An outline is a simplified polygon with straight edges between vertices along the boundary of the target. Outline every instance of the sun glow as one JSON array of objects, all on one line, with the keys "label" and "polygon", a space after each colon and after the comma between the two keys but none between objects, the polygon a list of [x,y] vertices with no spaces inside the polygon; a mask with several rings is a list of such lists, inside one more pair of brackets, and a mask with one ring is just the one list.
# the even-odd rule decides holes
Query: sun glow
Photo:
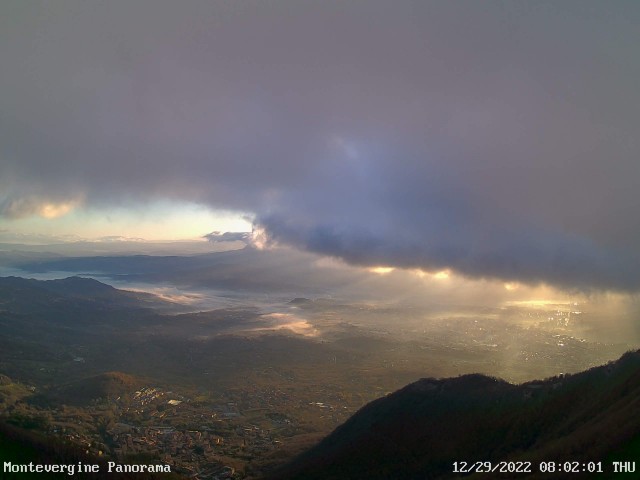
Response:
[{"label": "sun glow", "polygon": [[561,300],[555,299],[533,299],[531,300],[525,300],[519,301],[507,302],[507,305],[523,306],[534,307],[545,307],[550,305],[569,304],[569,302]]},{"label": "sun glow", "polygon": [[65,215],[71,211],[75,208],[76,204],[75,202],[67,202],[58,204],[50,203],[44,204],[40,207],[38,212],[41,217],[48,219],[52,219],[60,217]]},{"label": "sun glow", "polygon": [[387,274],[392,272],[396,269],[392,267],[377,266],[379,267],[373,267],[368,269],[370,272],[382,275]]},{"label": "sun glow", "polygon": [[439,279],[449,279],[451,274],[449,270],[443,270],[433,274],[433,276],[434,278]]}]

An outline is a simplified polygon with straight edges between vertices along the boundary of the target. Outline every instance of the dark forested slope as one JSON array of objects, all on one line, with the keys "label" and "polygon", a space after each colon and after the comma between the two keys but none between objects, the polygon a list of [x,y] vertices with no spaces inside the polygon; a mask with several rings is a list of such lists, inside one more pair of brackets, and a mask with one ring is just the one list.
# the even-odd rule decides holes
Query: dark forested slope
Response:
[{"label": "dark forested slope", "polygon": [[[541,475],[538,462],[551,460],[580,462],[580,471],[585,462],[603,461],[604,472],[612,470],[611,460],[628,460],[637,448],[640,431],[640,352],[629,352],[615,362],[580,373],[517,385],[480,375],[469,375],[447,379],[423,379],[367,405],[315,447],[276,474],[275,478],[324,479],[418,479],[455,477],[453,462],[520,460],[532,462],[531,475],[519,474],[517,478],[536,478]],[[544,478],[561,478],[562,474],[556,472]]]}]

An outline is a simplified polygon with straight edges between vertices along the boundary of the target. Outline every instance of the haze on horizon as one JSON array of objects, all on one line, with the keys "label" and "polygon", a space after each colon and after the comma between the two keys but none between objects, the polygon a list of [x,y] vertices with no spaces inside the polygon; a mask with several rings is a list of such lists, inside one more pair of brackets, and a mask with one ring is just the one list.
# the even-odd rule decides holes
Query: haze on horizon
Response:
[{"label": "haze on horizon", "polygon": [[137,2],[5,1],[0,6],[0,198],[0,228],[4,236],[144,236],[176,239],[205,235],[213,231],[254,230],[263,234],[264,245],[298,249],[370,269],[402,269],[429,273],[452,272],[456,278],[538,287],[573,292],[626,292],[633,297],[640,287],[639,158],[638,140],[640,7],[636,2],[565,1],[483,2],[442,1],[266,2],[163,2],[143,0]]}]

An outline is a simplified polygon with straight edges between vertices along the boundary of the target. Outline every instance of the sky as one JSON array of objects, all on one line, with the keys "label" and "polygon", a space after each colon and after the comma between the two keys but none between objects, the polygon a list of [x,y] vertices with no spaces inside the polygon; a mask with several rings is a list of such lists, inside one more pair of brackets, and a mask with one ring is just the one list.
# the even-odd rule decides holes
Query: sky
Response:
[{"label": "sky", "polygon": [[357,265],[437,272],[448,270],[466,278],[549,285],[564,289],[636,292],[640,289],[640,147],[639,143],[640,5],[637,1],[322,1],[40,1],[2,1],[0,9],[0,230],[8,234],[143,237],[153,239],[187,239],[217,231],[260,231],[267,245],[284,245]]},{"label": "sky", "polygon": [[209,235],[212,231],[251,231],[251,222],[236,212],[213,210],[207,206],[180,201],[155,200],[138,204],[94,207],[71,204],[66,208],[48,206],[56,204],[46,204],[35,214],[18,215],[4,220],[10,224],[10,229],[0,230],[0,241],[9,241],[38,244],[57,242],[91,240],[112,241],[117,239],[139,241],[163,240],[167,241],[203,239],[205,231]]}]

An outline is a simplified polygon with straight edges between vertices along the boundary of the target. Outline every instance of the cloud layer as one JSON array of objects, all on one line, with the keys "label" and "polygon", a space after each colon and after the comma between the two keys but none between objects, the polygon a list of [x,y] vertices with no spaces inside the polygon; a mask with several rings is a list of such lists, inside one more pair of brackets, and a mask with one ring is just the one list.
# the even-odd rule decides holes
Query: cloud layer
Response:
[{"label": "cloud layer", "polygon": [[0,209],[6,218],[57,211],[60,205],[122,206],[163,199],[198,202],[214,208],[250,212],[273,240],[364,265],[383,265],[436,270],[450,267],[466,275],[579,288],[637,290],[640,286],[639,147],[638,140],[640,8],[636,2],[413,2],[409,1],[297,2],[167,2],[151,0],[134,2],[3,2],[0,8],[0,58],[4,59],[0,87]]}]

